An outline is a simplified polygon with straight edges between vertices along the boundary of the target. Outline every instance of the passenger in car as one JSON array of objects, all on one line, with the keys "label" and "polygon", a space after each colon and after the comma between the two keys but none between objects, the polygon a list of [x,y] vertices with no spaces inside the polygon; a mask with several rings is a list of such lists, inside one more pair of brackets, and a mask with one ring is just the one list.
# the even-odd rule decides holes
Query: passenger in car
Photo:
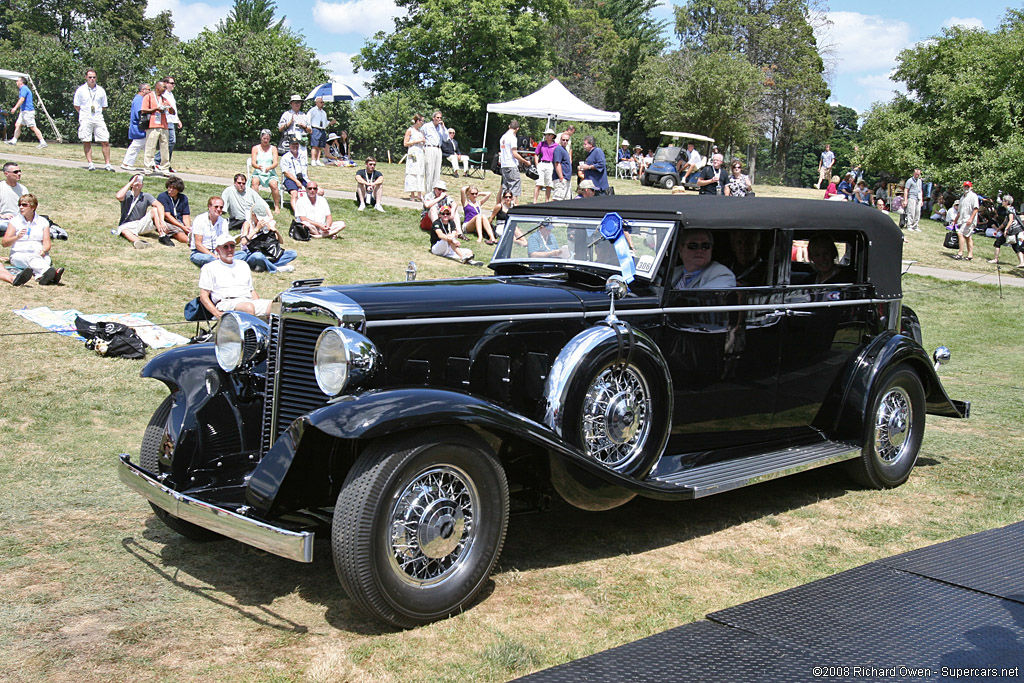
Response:
[{"label": "passenger in car", "polygon": [[681,263],[673,269],[670,280],[673,289],[729,288],[736,286],[736,277],[728,267],[712,260],[713,236],[706,230],[697,228],[684,230],[679,241],[678,253]]},{"label": "passenger in car", "polygon": [[535,232],[527,237],[527,250],[529,258],[561,258],[565,259],[569,258],[569,252],[568,247],[559,246],[557,239],[555,237],[549,224],[544,224]]},{"label": "passenger in car", "polygon": [[809,239],[808,250],[810,261],[815,272],[813,283],[821,284],[846,283],[853,281],[853,273],[851,268],[841,266],[837,263],[838,253],[834,240],[829,234],[820,233]]},{"label": "passenger in car", "polygon": [[734,256],[724,264],[735,274],[737,285],[741,287],[762,286],[767,283],[767,264],[765,260],[760,254],[760,231],[750,230],[735,230],[730,233],[730,245]]}]

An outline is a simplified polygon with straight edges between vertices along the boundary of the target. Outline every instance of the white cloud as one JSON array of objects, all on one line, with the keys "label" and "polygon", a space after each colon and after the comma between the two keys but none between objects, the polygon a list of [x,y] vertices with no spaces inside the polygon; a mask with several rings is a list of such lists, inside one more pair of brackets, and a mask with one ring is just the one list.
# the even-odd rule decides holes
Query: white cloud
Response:
[{"label": "white cloud", "polygon": [[984,24],[981,19],[973,17],[965,18],[955,17],[951,17],[942,23],[943,28],[950,28],[954,26],[958,26],[970,29],[984,29]]},{"label": "white cloud", "polygon": [[363,82],[373,80],[373,73],[361,70],[358,74],[354,73],[351,59],[354,53],[336,51],[328,53],[319,53],[316,57],[326,64],[326,68],[332,75],[332,81],[350,86],[363,98],[368,95],[369,89]]},{"label": "white cloud", "polygon": [[868,104],[879,101],[891,101],[895,92],[906,93],[905,87],[891,79],[892,71],[886,73],[858,76],[855,80],[859,90],[858,95],[858,100]]},{"label": "white cloud", "polygon": [[837,72],[854,73],[894,67],[896,58],[900,51],[912,45],[910,24],[906,22],[853,12],[837,11],[826,14],[831,24],[816,30],[816,38],[819,44],[831,48],[835,53]]},{"label": "white cloud", "polygon": [[190,40],[198,35],[205,28],[213,29],[220,20],[226,18],[230,11],[231,5],[213,6],[202,2],[190,3],[179,0],[149,0],[145,13],[145,17],[153,17],[165,10],[170,10],[174,21],[174,34],[183,40]]},{"label": "white cloud", "polygon": [[390,31],[394,28],[393,19],[404,14],[404,10],[397,8],[392,0],[347,0],[340,2],[328,2],[317,0],[313,7],[312,14],[318,28],[330,33],[339,34],[353,33],[370,37],[378,31]]}]

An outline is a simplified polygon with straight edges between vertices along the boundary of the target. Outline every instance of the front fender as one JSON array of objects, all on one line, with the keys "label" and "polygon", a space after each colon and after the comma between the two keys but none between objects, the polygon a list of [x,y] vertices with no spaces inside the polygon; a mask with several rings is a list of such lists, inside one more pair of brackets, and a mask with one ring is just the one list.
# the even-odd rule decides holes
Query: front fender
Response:
[{"label": "front fender", "polygon": [[540,448],[550,454],[572,462],[606,482],[634,490],[642,488],[637,482],[603,467],[563,440],[548,427],[481,398],[451,390],[423,388],[403,388],[372,391],[345,397],[294,421],[263,458],[249,480],[245,501],[259,516],[269,519],[290,510],[334,504],[330,494],[336,495],[360,447],[359,442],[406,431],[442,425],[470,426],[492,433],[500,439],[518,439]]},{"label": "front fender", "polygon": [[907,363],[918,373],[925,391],[927,413],[946,417],[963,418],[969,415],[969,403],[950,400],[926,352],[913,338],[890,330],[875,339],[862,352],[850,366],[842,383],[847,389],[842,401],[834,427],[835,438],[861,440],[863,433],[864,420],[873,389],[885,370],[901,363]]}]

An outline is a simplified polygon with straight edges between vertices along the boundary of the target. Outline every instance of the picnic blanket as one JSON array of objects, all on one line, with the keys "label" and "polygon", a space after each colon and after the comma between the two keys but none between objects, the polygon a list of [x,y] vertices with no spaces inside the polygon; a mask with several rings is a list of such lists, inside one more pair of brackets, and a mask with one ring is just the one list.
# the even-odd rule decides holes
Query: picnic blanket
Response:
[{"label": "picnic blanket", "polygon": [[117,322],[133,328],[142,340],[153,349],[162,349],[187,344],[189,340],[185,337],[178,335],[148,321],[146,313],[111,314],[84,314],[76,310],[54,310],[44,307],[16,309],[14,313],[53,332],[83,340],[76,330],[75,319],[78,315],[91,322]]}]

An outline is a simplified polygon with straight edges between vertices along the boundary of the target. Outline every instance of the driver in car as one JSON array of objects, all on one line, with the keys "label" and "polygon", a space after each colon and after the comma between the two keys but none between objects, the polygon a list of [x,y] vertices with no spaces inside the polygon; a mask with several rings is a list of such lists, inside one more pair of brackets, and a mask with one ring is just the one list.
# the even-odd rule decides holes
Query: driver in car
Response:
[{"label": "driver in car", "polygon": [[736,286],[736,277],[730,269],[712,259],[713,237],[706,229],[688,229],[683,232],[679,245],[678,252],[681,264],[673,269],[670,280],[673,289],[695,289],[730,288]]}]

